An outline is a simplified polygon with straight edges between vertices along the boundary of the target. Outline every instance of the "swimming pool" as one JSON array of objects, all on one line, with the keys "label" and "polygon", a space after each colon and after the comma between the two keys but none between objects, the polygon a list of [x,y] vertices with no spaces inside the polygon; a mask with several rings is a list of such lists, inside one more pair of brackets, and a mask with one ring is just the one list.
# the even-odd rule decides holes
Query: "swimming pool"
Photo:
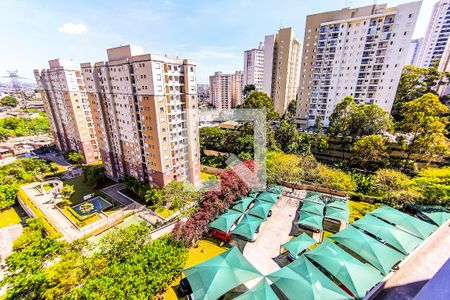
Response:
[{"label": "swimming pool", "polygon": [[71,208],[78,214],[81,216],[87,216],[96,212],[99,212],[111,207],[112,207],[112,204],[101,197],[100,196],[96,196],[96,197],[75,205]]}]

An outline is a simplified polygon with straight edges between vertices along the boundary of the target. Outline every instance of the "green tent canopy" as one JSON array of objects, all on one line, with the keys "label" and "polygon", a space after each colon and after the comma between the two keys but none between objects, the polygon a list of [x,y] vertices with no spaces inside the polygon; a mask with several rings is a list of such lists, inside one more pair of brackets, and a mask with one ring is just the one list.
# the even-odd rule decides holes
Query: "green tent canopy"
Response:
[{"label": "green tent canopy", "polygon": [[400,229],[381,220],[367,213],[365,216],[357,221],[352,223],[356,227],[365,231],[384,241],[393,247],[401,252],[406,255],[413,251],[422,241],[421,239]]},{"label": "green tent canopy", "polygon": [[265,220],[274,204],[264,201],[257,200],[255,204],[247,213],[247,214],[259,217],[260,218]]},{"label": "green tent canopy", "polygon": [[238,300],[277,300],[279,299],[265,278],[264,278],[256,285],[244,293],[233,299]]},{"label": "green tent canopy", "polygon": [[276,203],[277,199],[278,199],[278,195],[270,192],[263,192],[259,194],[257,198],[259,200],[261,200],[272,203]]},{"label": "green tent canopy", "polygon": [[233,247],[225,252],[218,255],[208,260],[182,271],[185,275],[192,289],[195,299],[200,299],[211,300],[216,299],[232,289],[248,281],[256,279],[262,276],[241,253],[237,247]]},{"label": "green tent canopy", "polygon": [[397,263],[405,257],[405,255],[387,246],[382,243],[350,225],[346,229],[329,237],[335,241],[351,250],[366,260],[379,270],[383,275],[387,275],[395,264]]},{"label": "green tent canopy", "polygon": [[357,298],[362,299],[370,289],[383,279],[383,276],[374,268],[369,265],[364,264],[349,254],[333,243],[326,239],[321,245],[306,253],[305,256],[317,263],[339,280]]},{"label": "green tent canopy", "polygon": [[402,229],[422,239],[426,239],[437,227],[426,222],[395,209],[388,206],[383,206],[369,213],[383,220],[393,224]]},{"label": "green tent canopy", "polygon": [[326,205],[325,216],[325,217],[336,220],[339,220],[348,223],[349,221],[349,216],[350,214],[348,210],[343,210],[338,208],[327,206]]},{"label": "green tent canopy", "polygon": [[301,211],[300,214],[299,219],[297,223],[305,226],[314,228],[319,230],[323,230],[323,216],[321,216],[305,211]]},{"label": "green tent canopy", "polygon": [[234,206],[231,209],[241,212],[245,212],[249,206],[255,199],[250,197],[246,197],[242,199],[235,202]]},{"label": "green tent canopy", "polygon": [[333,196],[332,200],[333,201],[326,204],[327,208],[330,207],[331,207],[347,211],[349,211],[348,203],[345,199],[335,198]]},{"label": "green tent canopy", "polygon": [[228,211],[221,215],[215,220],[209,224],[209,227],[212,228],[220,230],[224,232],[228,233],[231,228],[236,221],[242,216],[242,212],[238,212],[233,210],[228,210]]},{"label": "green tent canopy", "polygon": [[244,217],[237,226],[233,229],[231,233],[235,235],[241,236],[246,238],[249,240],[253,240],[254,235],[256,231],[259,227],[264,221],[265,220],[248,214],[244,216]]},{"label": "green tent canopy", "polygon": [[352,297],[339,287],[316,267],[303,255],[293,262],[267,276],[282,293],[290,299],[322,300],[335,299],[352,299]]},{"label": "green tent canopy", "polygon": [[317,241],[316,241],[305,233],[303,233],[298,236],[294,238],[282,245],[294,258],[298,258],[300,254],[311,246],[317,243]]},{"label": "green tent canopy", "polygon": [[304,201],[308,201],[320,203],[324,203],[323,195],[321,194],[316,193],[312,192],[307,192],[306,197],[305,195]]},{"label": "green tent canopy", "polygon": [[432,206],[418,205],[414,205],[413,208],[428,218],[435,224],[439,226],[440,226],[445,223],[449,218],[450,220],[450,211],[445,208],[441,206]]},{"label": "green tent canopy", "polygon": [[301,208],[302,213],[303,211],[307,212],[321,216],[323,216],[324,212],[324,207],[326,206],[322,203],[313,202],[305,200],[302,205]]},{"label": "green tent canopy", "polygon": [[257,192],[252,192],[254,193],[250,193],[249,192],[248,197],[254,198],[257,198],[258,194]]},{"label": "green tent canopy", "polygon": [[269,192],[279,195],[282,193],[283,187],[278,185],[274,185],[272,186],[268,186],[270,187],[266,190]]}]

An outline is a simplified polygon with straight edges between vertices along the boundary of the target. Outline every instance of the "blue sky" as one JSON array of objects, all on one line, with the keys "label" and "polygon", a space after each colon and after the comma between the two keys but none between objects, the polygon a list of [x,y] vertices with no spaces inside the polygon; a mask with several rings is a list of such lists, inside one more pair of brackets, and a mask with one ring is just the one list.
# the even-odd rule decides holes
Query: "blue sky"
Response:
[{"label": "blue sky", "polygon": [[[18,69],[20,74],[30,81],[34,81],[32,69],[46,67],[48,59],[59,58],[72,59],[75,63],[106,60],[106,48],[127,44],[142,46],[147,53],[164,54],[189,58],[197,60],[198,83],[207,83],[209,75],[216,71],[232,72],[243,68],[243,51],[256,46],[265,36],[276,32],[281,27],[294,27],[298,38],[303,39],[305,17],[310,14],[339,9],[348,6],[354,7],[373,4],[375,0],[201,0],[178,0],[116,1],[112,0],[70,1],[50,1],[0,0],[0,76],[7,75],[6,70]],[[433,4],[438,0],[424,0],[414,36],[419,37],[424,36]],[[388,3],[392,5],[409,2],[411,0],[378,0],[377,3]]]}]

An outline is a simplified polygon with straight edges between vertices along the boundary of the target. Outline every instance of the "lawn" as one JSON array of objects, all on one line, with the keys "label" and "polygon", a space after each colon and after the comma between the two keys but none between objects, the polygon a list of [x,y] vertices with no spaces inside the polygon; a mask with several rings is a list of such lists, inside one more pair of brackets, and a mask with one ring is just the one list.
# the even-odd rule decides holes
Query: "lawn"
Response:
[{"label": "lawn", "polygon": [[21,219],[25,214],[21,208],[17,205],[14,206],[4,210],[0,211],[0,228],[6,227],[7,226],[21,223]]},{"label": "lawn", "polygon": [[173,213],[174,215],[175,211],[168,208],[165,208],[161,209],[157,209],[155,212],[164,218],[167,218],[170,217]]},{"label": "lawn", "polygon": [[200,171],[200,178],[202,181],[211,180],[217,179],[218,177],[217,175],[202,171],[201,173]]},{"label": "lawn", "polygon": [[[77,204],[83,201],[83,196],[93,193],[98,193],[99,189],[96,188],[84,182],[84,176],[81,176],[73,178],[64,180],[64,184],[73,185],[74,187],[74,192],[71,197],[70,201],[74,204]],[[101,187],[102,188],[113,184],[115,182],[109,181],[106,184]]]},{"label": "lawn", "polygon": [[[192,247],[189,249],[188,258],[184,267],[187,268],[195,265],[205,261],[229,249],[225,247],[220,247],[214,243],[208,240],[203,239],[198,242],[198,247]],[[177,289],[181,278],[178,278],[172,283],[166,292],[162,295],[164,299],[169,299],[173,300],[178,299],[174,289]]]},{"label": "lawn", "polygon": [[351,223],[363,217],[365,214],[370,212],[381,206],[381,204],[373,204],[365,202],[358,202],[349,200],[350,216],[349,221],[350,219],[350,224]]}]

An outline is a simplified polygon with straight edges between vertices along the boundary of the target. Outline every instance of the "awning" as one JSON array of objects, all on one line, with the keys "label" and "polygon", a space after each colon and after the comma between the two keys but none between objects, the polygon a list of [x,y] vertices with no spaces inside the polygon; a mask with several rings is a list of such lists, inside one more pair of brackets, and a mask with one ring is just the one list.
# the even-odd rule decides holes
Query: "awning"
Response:
[{"label": "awning", "polygon": [[301,225],[314,228],[319,230],[323,230],[323,216],[321,216],[307,212],[308,211],[301,211],[300,214],[299,219],[297,223]]},{"label": "awning", "polygon": [[244,237],[250,240],[252,240],[254,235],[256,231],[259,227],[264,221],[264,219],[250,215],[247,214],[232,231],[231,234],[236,235]]},{"label": "awning", "polygon": [[348,210],[343,210],[338,208],[327,206],[326,205],[325,216],[325,217],[336,220],[339,220],[344,222],[347,223],[349,222],[349,216],[350,214]]},{"label": "awning", "polygon": [[279,299],[265,278],[263,278],[259,283],[244,293],[233,299],[238,300],[275,300]]},{"label": "awning", "polygon": [[342,231],[330,236],[331,239],[348,248],[366,260],[379,270],[383,275],[387,275],[395,264],[397,263],[405,257],[405,255],[382,243],[350,225],[349,227]]},{"label": "awning", "polygon": [[322,203],[308,201],[304,201],[301,207],[301,211],[303,212],[303,211],[318,215],[323,216],[324,212],[324,207],[326,206]]},{"label": "awning", "polygon": [[320,203],[324,203],[323,195],[321,194],[316,193],[312,192],[307,192],[306,197],[305,195],[304,201],[310,201]]},{"label": "awning", "polygon": [[290,299],[305,299],[309,300],[330,299],[352,299],[352,297],[339,287],[316,267],[303,255],[293,262],[267,276],[282,293]]},{"label": "awning", "polygon": [[357,298],[363,298],[370,289],[383,279],[383,276],[374,268],[366,264],[364,264],[349,254],[333,243],[326,239],[321,245],[306,253],[305,254],[306,257],[316,262],[340,281]]},{"label": "awning", "polygon": [[369,233],[382,240],[401,252],[406,255],[415,249],[422,241],[421,239],[400,229],[381,220],[367,213],[365,216],[357,221],[351,224]]},{"label": "awning", "polygon": [[300,254],[311,246],[317,243],[317,241],[312,238],[305,233],[303,233],[298,236],[294,238],[282,245],[294,258],[297,258]]},{"label": "awning", "polygon": [[383,206],[369,213],[375,216],[397,226],[398,227],[422,239],[426,239],[437,227],[419,219],[414,217],[395,209],[388,206]]},{"label": "awning", "polygon": [[266,190],[269,192],[279,195],[282,193],[283,187],[278,185],[274,185],[272,186],[268,186],[270,187]]},{"label": "awning", "polygon": [[224,232],[228,233],[231,228],[236,221],[242,216],[242,212],[238,212],[233,210],[228,210],[228,211],[221,215],[215,220],[209,224],[209,227],[212,228],[220,230]]},{"label": "awning", "polygon": [[337,208],[343,210],[349,211],[348,203],[345,199],[335,198],[333,197],[331,202],[327,203],[326,207],[332,207]]},{"label": "awning", "polygon": [[251,202],[252,202],[256,199],[250,197],[246,197],[242,199],[235,202],[235,203],[231,209],[241,212],[245,212],[249,206]]},{"label": "awning", "polygon": [[269,192],[263,192],[258,195],[257,199],[260,200],[266,201],[272,203],[276,203],[277,200],[279,195]]},{"label": "awning", "polygon": [[413,208],[428,218],[435,224],[439,226],[440,226],[445,223],[449,218],[450,220],[450,211],[445,208],[441,206],[432,206],[418,205],[414,205]]},{"label": "awning", "polygon": [[259,200],[257,200],[255,204],[247,213],[249,215],[257,216],[258,217],[265,220],[274,204],[265,201]]},{"label": "awning", "polygon": [[236,246],[206,261],[186,269],[182,271],[186,276],[189,283],[192,289],[195,299],[215,300],[232,289],[248,281],[256,279],[262,276],[250,263],[242,254]]},{"label": "awning", "polygon": [[258,194],[257,192],[255,192],[248,194],[247,198],[248,197],[255,198],[259,195]]}]

